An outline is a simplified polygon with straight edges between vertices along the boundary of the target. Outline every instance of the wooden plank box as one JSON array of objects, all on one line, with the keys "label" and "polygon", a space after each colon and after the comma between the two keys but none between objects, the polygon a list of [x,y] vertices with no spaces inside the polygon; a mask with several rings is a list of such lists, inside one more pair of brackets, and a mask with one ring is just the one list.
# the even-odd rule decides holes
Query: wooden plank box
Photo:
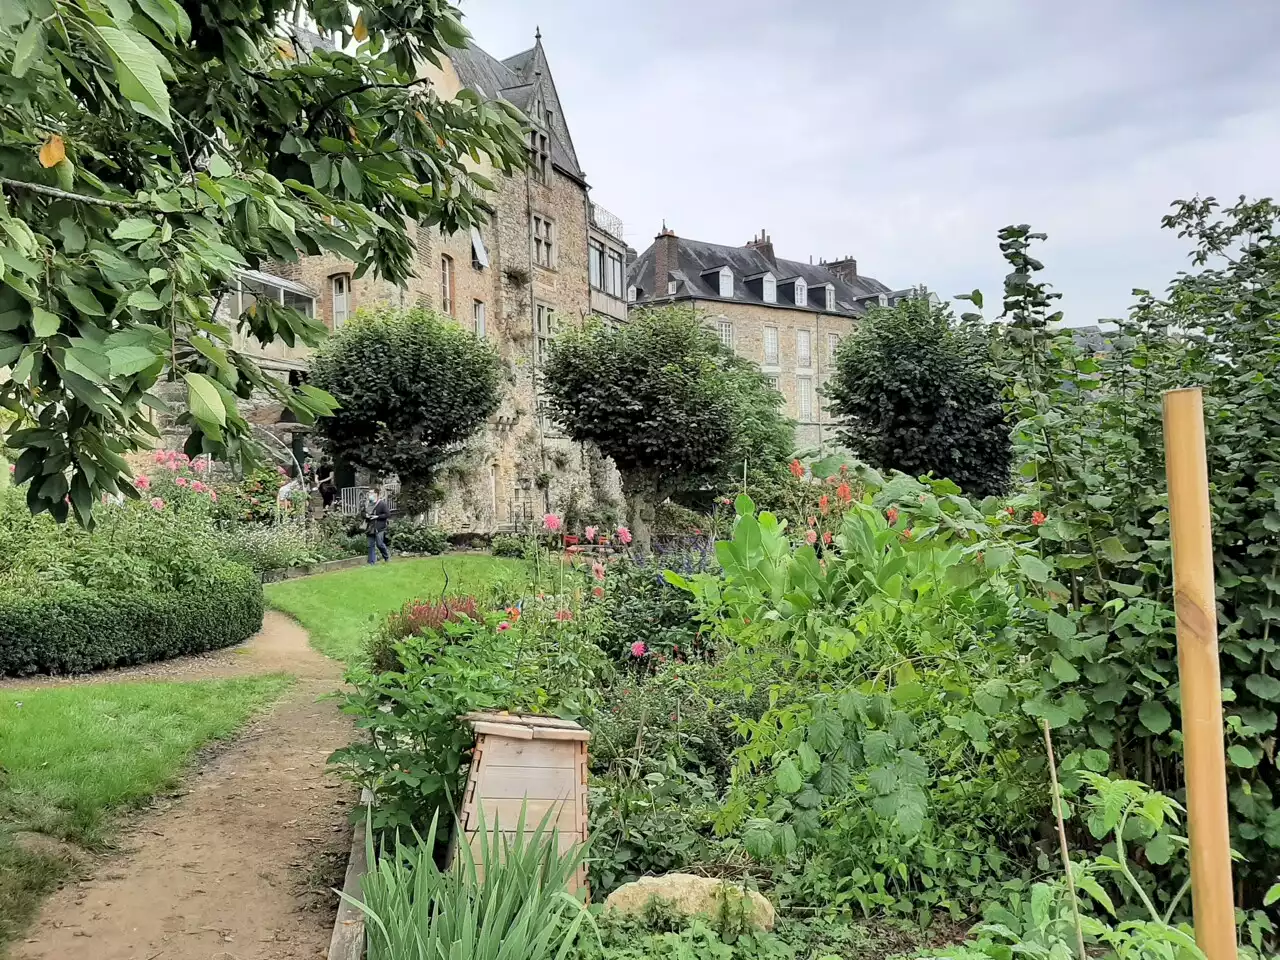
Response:
[{"label": "wooden plank box", "polygon": [[[591,734],[576,723],[555,718],[499,713],[473,713],[462,717],[477,733],[463,801],[462,826],[469,845],[478,858],[481,842],[478,832],[482,818],[487,831],[501,830],[508,838],[513,838],[524,805],[526,833],[535,829],[549,812],[554,811],[551,827],[559,831],[559,845],[562,852],[588,840],[588,742]],[[570,890],[587,894],[585,864],[578,869]]]}]

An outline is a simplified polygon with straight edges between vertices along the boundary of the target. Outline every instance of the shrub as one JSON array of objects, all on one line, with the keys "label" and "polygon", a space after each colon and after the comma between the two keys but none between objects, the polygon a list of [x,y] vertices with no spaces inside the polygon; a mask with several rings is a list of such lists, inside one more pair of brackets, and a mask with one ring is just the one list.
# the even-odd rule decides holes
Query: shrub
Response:
[{"label": "shrub", "polygon": [[263,595],[259,578],[245,566],[223,562],[211,568],[198,586],[169,593],[139,590],[106,591],[68,583],[52,585],[37,594],[12,591],[0,592],[0,676],[38,673],[74,673],[152,661],[224,647],[245,641],[262,627]]},{"label": "shrub", "polygon": [[389,531],[389,542],[397,551],[437,555],[447,551],[451,545],[446,533],[440,528],[431,524],[414,522],[392,526]]},{"label": "shrub", "polygon": [[397,668],[398,663],[395,645],[401,641],[420,633],[426,628],[437,632],[448,622],[460,622],[463,618],[481,620],[475,596],[448,597],[437,603],[415,599],[406,602],[399,611],[389,614],[379,630],[370,639],[365,649],[374,670],[389,671]]},{"label": "shrub", "polygon": [[500,534],[493,537],[491,543],[491,550],[494,557],[525,558],[528,550],[527,541],[523,538],[510,535]]}]

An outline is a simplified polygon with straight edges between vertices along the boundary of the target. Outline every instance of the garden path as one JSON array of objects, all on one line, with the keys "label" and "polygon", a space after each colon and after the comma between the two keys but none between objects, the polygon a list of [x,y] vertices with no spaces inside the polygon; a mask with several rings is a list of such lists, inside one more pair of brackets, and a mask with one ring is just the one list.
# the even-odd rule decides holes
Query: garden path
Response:
[{"label": "garden path", "polygon": [[325,957],[337,904],[329,888],[340,885],[350,836],[346,818],[355,796],[352,789],[324,772],[327,754],[350,741],[351,727],[332,701],[316,699],[333,690],[342,675],[339,665],[311,649],[305,630],[280,613],[268,612],[261,632],[242,647],[212,655],[98,675],[72,682],[145,679],[190,680],[287,670],[299,679],[287,695],[231,744],[221,747],[169,797],[159,801],[122,837],[119,852],[97,864],[93,877],[66,886],[49,899],[23,942],[13,945],[13,960],[287,960]]}]

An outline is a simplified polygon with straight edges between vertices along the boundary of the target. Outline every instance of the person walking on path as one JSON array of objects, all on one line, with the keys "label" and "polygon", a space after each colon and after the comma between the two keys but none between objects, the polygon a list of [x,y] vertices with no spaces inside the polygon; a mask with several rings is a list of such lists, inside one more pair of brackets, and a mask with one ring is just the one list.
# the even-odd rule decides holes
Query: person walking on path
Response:
[{"label": "person walking on path", "polygon": [[368,543],[368,563],[372,565],[376,564],[378,553],[382,555],[384,562],[390,562],[390,553],[385,539],[389,521],[389,509],[385,496],[381,491],[372,489],[368,492],[365,513],[366,534]]}]

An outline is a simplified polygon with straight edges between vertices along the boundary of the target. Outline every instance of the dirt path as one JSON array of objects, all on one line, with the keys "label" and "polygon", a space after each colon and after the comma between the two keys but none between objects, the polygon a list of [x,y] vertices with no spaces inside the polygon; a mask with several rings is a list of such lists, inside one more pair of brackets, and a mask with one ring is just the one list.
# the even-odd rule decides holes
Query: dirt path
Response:
[{"label": "dirt path", "polygon": [[[261,633],[229,657],[185,658],[195,669],[165,673],[155,678],[181,680],[286,670],[300,677],[297,684],[275,708],[188,778],[177,795],[149,810],[121,840],[119,853],[99,863],[92,879],[69,884],[49,899],[24,940],[13,945],[13,960],[287,960],[325,957],[337,900],[327,889],[339,884],[351,835],[346,820],[355,792],[324,772],[327,754],[350,740],[351,727],[332,701],[316,701],[336,688],[341,667],[312,650],[301,627],[279,613],[268,613]],[[110,679],[153,678],[152,667],[117,672]]]}]

